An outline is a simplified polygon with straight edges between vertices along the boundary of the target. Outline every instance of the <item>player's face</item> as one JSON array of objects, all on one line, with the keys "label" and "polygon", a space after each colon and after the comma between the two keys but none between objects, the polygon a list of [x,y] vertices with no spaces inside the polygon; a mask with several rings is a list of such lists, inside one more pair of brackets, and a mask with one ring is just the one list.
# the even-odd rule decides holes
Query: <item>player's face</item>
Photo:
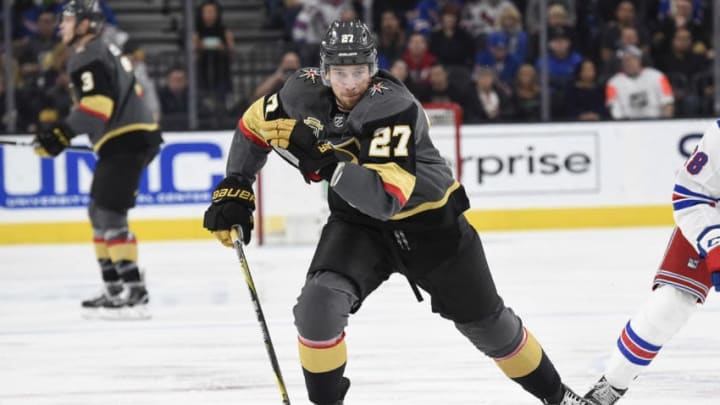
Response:
[{"label": "player's face", "polygon": [[358,102],[367,90],[370,84],[371,79],[370,70],[368,65],[331,65],[329,70],[328,77],[333,92],[341,108],[348,110],[352,109]]},{"label": "player's face", "polygon": [[61,20],[60,27],[60,32],[63,44],[69,44],[72,40],[75,34],[76,22],[76,17],[74,16],[63,15]]}]

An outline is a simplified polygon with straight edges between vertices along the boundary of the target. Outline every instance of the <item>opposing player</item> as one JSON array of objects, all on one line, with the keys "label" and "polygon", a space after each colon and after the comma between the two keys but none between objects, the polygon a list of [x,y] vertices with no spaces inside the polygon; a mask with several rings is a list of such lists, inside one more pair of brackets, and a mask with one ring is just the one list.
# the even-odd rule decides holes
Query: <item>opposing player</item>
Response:
[{"label": "opposing player", "polygon": [[93,230],[93,241],[104,284],[103,292],[99,296],[82,302],[82,307],[92,311],[103,308],[105,314],[128,313],[124,309],[132,307],[131,314],[145,315],[143,309],[148,300],[148,293],[137,263],[137,250],[135,237],[128,228],[127,212],[134,204],[142,171],[157,153],[162,140],[159,129],[141,96],[142,90],[136,85],[130,61],[121,57],[121,51],[113,45],[108,46],[100,39],[104,19],[96,0],[71,0],[64,6],[60,29],[63,42],[74,49],[68,65],[76,105],[65,120],[51,125],[38,133],[34,140],[36,153],[45,157],[54,157],[61,153],[76,134],[87,134],[98,157],[91,186],[91,201],[87,210]]},{"label": "opposing player", "polygon": [[706,130],[695,151],[677,174],[673,197],[674,215],[677,227],[672,234],[662,262],[653,282],[653,291],[650,297],[627,323],[621,332],[604,374],[585,396],[602,405],[610,405],[618,401],[627,390],[632,381],[652,362],[662,348],[686,323],[696,310],[699,304],[703,304],[712,286],[720,292],[720,233],[720,212],[716,207],[720,192],[720,121],[716,121]]},{"label": "opposing player", "polygon": [[334,22],[325,34],[321,47],[321,68],[302,68],[289,78],[280,91],[257,100],[240,119],[227,164],[227,177],[216,186],[212,204],[205,213],[204,226],[215,233],[222,243],[232,247],[229,230],[236,224],[242,228],[245,243],[249,242],[255,198],[251,187],[272,148],[298,168],[306,182],[329,181],[329,214],[302,290],[294,308],[301,364],[310,401],[316,404],[341,404],[351,382],[343,375],[347,359],[345,333],[349,315],[358,311],[364,300],[394,272],[399,272],[432,296],[432,310],[450,321],[480,350],[495,360],[505,374],[546,404],[584,404],[588,403],[566,387],[539,343],[498,295],[477,233],[461,214],[470,206],[465,191],[455,179],[429,138],[427,116],[419,103],[397,79],[377,69],[376,48],[372,34],[362,22]]}]

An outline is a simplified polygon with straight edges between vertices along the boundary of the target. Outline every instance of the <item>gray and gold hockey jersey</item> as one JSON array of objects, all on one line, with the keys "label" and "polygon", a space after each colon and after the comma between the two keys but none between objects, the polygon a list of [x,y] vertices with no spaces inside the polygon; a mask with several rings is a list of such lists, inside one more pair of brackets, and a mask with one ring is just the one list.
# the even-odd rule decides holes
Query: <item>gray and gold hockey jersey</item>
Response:
[{"label": "gray and gold hockey jersey", "polygon": [[101,154],[115,150],[130,151],[147,146],[161,143],[159,129],[143,99],[142,88],[136,84],[130,60],[122,56],[120,50],[114,45],[107,45],[99,37],[88,42],[85,46],[74,51],[68,63],[68,70],[71,80],[71,89],[75,104],[66,121],[76,134],[87,134],[95,151]]},{"label": "gray and gold hockey jersey", "polygon": [[351,111],[346,113],[338,110],[332,90],[322,83],[317,68],[303,68],[291,76],[279,92],[257,100],[240,119],[228,161],[227,174],[242,177],[253,181],[271,149],[263,136],[262,123],[276,119],[291,118],[313,127],[317,135],[330,141],[348,160],[339,176],[335,176],[328,193],[329,205],[332,215],[354,222],[404,229],[420,229],[448,225],[470,206],[463,188],[453,177],[452,172],[430,140],[428,119],[421,105],[403,84],[384,71],[380,71],[373,79],[366,94]]}]

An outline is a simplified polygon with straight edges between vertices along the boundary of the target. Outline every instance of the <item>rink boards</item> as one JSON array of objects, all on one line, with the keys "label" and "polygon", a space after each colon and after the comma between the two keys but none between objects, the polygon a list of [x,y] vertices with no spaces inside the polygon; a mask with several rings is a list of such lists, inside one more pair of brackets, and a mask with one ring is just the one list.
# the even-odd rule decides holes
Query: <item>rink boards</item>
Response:
[{"label": "rink boards", "polygon": [[[463,126],[462,132],[462,181],[470,197],[472,208],[466,215],[479,230],[559,229],[570,228],[657,225],[672,225],[670,199],[674,176],[707,125],[716,125],[713,120],[670,120],[661,121]],[[85,210],[95,158],[92,153],[69,151],[54,160],[37,158],[29,148],[0,146],[0,244],[88,241],[90,233]],[[162,151],[144,174],[138,197],[138,207],[130,212],[131,226],[142,240],[200,239],[210,237],[202,227],[202,217],[214,184],[223,177],[232,131],[167,133]],[[305,185],[297,171],[275,156],[271,156],[261,174],[263,222],[266,237],[292,243],[315,239],[326,213],[324,184]],[[437,127],[432,130],[433,141],[450,164],[455,165],[453,131],[448,127]],[[2,139],[30,139],[3,135]]]}]

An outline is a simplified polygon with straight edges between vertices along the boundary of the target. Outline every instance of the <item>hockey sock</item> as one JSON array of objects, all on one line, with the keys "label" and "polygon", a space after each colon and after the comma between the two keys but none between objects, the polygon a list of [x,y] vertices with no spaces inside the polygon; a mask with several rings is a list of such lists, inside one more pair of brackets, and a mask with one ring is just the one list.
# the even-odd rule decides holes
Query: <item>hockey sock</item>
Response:
[{"label": "hockey sock", "polygon": [[322,342],[307,340],[298,335],[299,354],[309,398],[311,402],[318,404],[330,404],[342,399],[343,394],[340,383],[343,375],[347,359],[347,351],[343,332],[338,338]]},{"label": "hockey sock", "polygon": [[547,399],[551,403],[559,401],[563,394],[563,390],[560,377],[551,361],[546,355],[539,343],[527,329],[523,328],[523,337],[519,345],[508,355],[494,359],[499,368],[511,379],[519,384],[527,391],[539,399]]},{"label": "hockey sock", "polygon": [[604,376],[612,386],[622,390],[627,389],[630,384],[655,357],[665,343],[683,327],[697,308],[697,297],[671,286],[659,286],[651,295],[639,311],[626,325],[617,341],[617,350],[613,351]]},{"label": "hockey sock", "polygon": [[102,231],[94,230],[93,243],[97,260],[100,268],[103,281],[107,284],[112,284],[117,283],[120,279],[118,274],[111,260],[107,245],[103,235]]},{"label": "hockey sock", "polygon": [[110,258],[120,278],[124,283],[141,283],[141,278],[137,262],[137,247],[135,237],[126,227],[122,229],[113,229],[105,232],[105,237]]}]

